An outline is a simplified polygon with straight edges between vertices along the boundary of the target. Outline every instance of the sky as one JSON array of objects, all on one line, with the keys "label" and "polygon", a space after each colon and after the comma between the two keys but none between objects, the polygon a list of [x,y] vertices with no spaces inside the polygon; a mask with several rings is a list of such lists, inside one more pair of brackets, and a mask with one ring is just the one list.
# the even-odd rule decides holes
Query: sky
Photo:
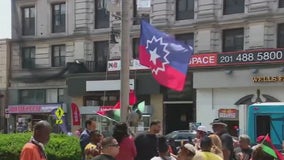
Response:
[{"label": "sky", "polygon": [[7,38],[11,38],[11,0],[0,0],[0,39]]}]

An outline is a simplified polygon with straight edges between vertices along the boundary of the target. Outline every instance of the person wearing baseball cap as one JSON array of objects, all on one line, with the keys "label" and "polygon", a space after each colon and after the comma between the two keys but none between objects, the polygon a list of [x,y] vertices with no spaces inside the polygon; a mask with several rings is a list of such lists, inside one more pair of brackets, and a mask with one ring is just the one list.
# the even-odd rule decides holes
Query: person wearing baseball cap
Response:
[{"label": "person wearing baseball cap", "polygon": [[177,156],[177,160],[192,160],[196,153],[196,149],[195,148],[192,144],[187,143],[183,145],[180,150]]},{"label": "person wearing baseball cap", "polygon": [[214,119],[212,123],[210,123],[215,134],[217,134],[220,138],[222,142],[222,148],[224,159],[225,160],[234,160],[235,155],[234,154],[233,140],[232,136],[228,133],[226,128],[227,126],[227,124],[220,119],[216,118],[217,119]]},{"label": "person wearing baseball cap", "polygon": [[198,126],[197,131],[201,133],[206,134],[208,130],[207,129],[205,126]]},{"label": "person wearing baseball cap", "polygon": [[200,150],[200,140],[207,135],[207,131],[208,131],[206,127],[204,126],[198,126],[197,130],[195,131],[197,131],[196,138],[195,137],[194,142],[196,150]]}]

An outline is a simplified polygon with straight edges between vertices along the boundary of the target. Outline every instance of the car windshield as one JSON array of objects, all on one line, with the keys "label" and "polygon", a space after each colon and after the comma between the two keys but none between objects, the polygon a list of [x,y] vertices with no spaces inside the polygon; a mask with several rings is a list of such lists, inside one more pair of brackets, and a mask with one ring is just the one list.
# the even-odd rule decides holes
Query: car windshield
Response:
[{"label": "car windshield", "polygon": [[175,132],[172,132],[168,134],[164,137],[169,138],[173,138],[179,133]]}]

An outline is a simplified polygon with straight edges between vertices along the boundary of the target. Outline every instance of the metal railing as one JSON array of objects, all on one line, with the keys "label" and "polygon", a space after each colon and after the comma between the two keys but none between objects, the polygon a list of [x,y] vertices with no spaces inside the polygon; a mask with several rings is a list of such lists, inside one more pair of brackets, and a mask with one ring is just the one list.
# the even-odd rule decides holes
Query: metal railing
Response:
[{"label": "metal railing", "polygon": [[91,72],[106,72],[107,68],[107,64],[106,62],[104,63],[98,63],[94,61],[86,61],[85,64],[86,68]]}]

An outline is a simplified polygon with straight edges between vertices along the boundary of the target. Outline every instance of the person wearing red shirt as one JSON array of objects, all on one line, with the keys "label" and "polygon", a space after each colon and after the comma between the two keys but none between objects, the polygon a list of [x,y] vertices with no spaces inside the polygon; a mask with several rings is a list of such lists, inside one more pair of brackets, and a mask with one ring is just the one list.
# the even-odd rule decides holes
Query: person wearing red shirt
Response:
[{"label": "person wearing red shirt", "polygon": [[114,128],[113,133],[113,137],[118,141],[120,148],[118,155],[114,158],[117,160],[134,160],[135,157],[137,153],[135,145],[134,140],[130,135],[129,137],[128,131],[128,127],[126,123],[118,123]]},{"label": "person wearing red shirt", "polygon": [[45,153],[44,145],[48,143],[49,141],[51,131],[51,127],[49,123],[46,121],[40,121],[35,124],[34,129],[33,136],[30,141],[23,146],[20,157],[20,160],[47,160],[46,151]]}]

